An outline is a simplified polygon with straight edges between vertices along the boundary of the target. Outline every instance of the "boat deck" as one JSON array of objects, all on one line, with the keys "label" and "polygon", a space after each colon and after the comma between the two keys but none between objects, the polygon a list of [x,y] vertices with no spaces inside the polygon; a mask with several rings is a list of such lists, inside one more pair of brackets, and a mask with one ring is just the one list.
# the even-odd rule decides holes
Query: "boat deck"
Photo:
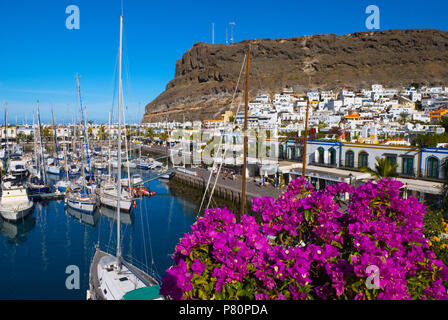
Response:
[{"label": "boat deck", "polygon": [[[106,256],[111,256],[111,255],[97,248],[90,267],[89,288],[90,286],[90,296],[92,300],[107,300],[103,293],[100,287],[100,284],[98,280],[98,265],[101,259]],[[158,285],[157,281],[139,269],[123,260],[123,265],[133,274],[141,281],[147,286],[151,286]]]},{"label": "boat deck", "polygon": [[98,249],[97,249],[93,258],[90,268],[89,279],[89,283],[91,299],[94,300],[106,300],[104,295],[100,287],[100,284],[98,280],[98,276],[97,267],[99,262],[101,258],[110,254],[108,254]]}]

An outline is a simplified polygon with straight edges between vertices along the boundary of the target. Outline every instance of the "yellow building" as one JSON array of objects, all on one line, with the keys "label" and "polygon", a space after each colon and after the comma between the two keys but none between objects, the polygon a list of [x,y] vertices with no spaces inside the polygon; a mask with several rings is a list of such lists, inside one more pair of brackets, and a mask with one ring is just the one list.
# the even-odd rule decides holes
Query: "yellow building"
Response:
[{"label": "yellow building", "polygon": [[234,115],[232,111],[230,110],[226,111],[225,112],[225,113],[221,115],[221,121],[226,122],[230,122],[230,119],[235,117],[234,116]]},{"label": "yellow building", "polygon": [[448,114],[448,108],[443,108],[438,110],[430,112],[430,120],[435,122],[440,121],[442,117]]},{"label": "yellow building", "polygon": [[345,119],[349,121],[356,121],[360,120],[360,116],[358,112],[353,112],[349,111],[348,115],[345,115]]}]

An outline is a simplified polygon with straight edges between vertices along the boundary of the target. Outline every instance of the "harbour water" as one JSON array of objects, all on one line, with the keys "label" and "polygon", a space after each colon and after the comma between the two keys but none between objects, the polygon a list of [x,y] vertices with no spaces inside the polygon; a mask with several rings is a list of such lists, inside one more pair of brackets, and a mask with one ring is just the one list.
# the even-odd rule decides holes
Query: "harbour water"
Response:
[{"label": "harbour water", "polygon": [[[63,199],[44,202],[36,202],[33,214],[22,222],[14,223],[0,220],[0,291],[0,299],[85,299],[89,283],[89,267],[97,243],[103,249],[116,250],[116,211],[102,207],[91,215],[65,209]],[[166,182],[154,180],[144,185],[157,194],[155,196],[136,200],[136,206],[131,213],[121,213],[122,253],[126,260],[136,265],[145,267],[155,271],[161,278],[172,263],[170,255],[184,233],[189,232],[191,224],[195,221],[199,205],[197,200],[198,196],[190,197],[195,191],[189,191],[189,197],[184,197],[182,191],[175,190]],[[79,289],[68,289],[65,281],[72,279],[75,274],[69,265],[79,269]],[[150,177],[151,171],[139,172],[144,180]]]}]

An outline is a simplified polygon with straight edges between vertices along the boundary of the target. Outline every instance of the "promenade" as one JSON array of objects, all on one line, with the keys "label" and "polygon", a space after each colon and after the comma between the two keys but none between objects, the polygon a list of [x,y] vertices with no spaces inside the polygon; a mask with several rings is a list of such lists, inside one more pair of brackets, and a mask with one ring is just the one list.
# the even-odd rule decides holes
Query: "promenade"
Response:
[{"label": "promenade", "polygon": [[[233,179],[229,176],[226,178],[224,173],[221,171],[220,175],[216,179],[216,175],[212,176],[208,189],[210,193],[216,180],[216,186],[214,192],[214,196],[218,196],[241,204],[242,175],[234,175]],[[257,183],[253,178],[247,178],[246,189],[246,201],[250,204],[253,198],[262,197],[271,197],[275,199],[279,197],[286,189],[286,187],[282,188],[277,188],[269,184],[262,186]],[[196,168],[194,169],[189,169],[188,171],[196,174],[183,173],[176,170],[176,176],[173,178],[183,183],[199,189],[205,191],[211,172],[208,170],[201,168]]]}]

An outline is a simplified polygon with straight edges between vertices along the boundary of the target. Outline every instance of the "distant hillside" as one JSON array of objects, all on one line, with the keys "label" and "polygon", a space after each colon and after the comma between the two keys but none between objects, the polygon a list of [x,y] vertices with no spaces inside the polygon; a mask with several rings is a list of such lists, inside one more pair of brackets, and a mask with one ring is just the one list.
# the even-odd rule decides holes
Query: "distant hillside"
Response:
[{"label": "distant hillside", "polygon": [[411,29],[386,31],[362,32],[345,35],[316,35],[285,39],[265,39],[249,40],[229,45],[197,43],[176,62],[175,78],[168,83],[164,92],[146,106],[143,122],[151,122],[168,119],[191,120],[217,119],[223,111],[228,109],[248,44],[251,43],[251,68],[249,85],[251,96],[255,96],[260,89],[266,92],[275,92],[287,85],[300,90],[317,88],[328,89],[345,86],[357,88],[369,86],[375,82],[388,86],[408,85],[413,82],[425,83],[429,85],[448,83],[448,32],[429,29]]}]

